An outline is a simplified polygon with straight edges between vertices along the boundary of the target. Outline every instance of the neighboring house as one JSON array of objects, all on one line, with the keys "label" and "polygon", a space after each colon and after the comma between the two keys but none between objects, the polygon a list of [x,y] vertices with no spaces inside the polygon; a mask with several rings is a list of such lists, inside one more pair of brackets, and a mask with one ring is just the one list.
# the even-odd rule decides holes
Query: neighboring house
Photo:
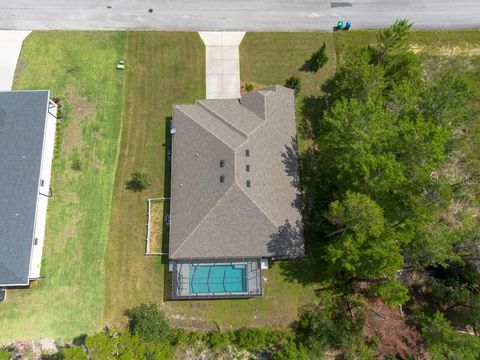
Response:
[{"label": "neighboring house", "polygon": [[297,153],[294,96],[293,90],[280,86],[270,88],[245,95],[239,100],[202,100],[193,105],[175,105],[173,111],[172,131],[173,136],[171,200],[169,250],[170,268],[173,273],[172,299],[228,297],[249,297],[262,295],[262,280],[261,269],[268,263],[267,258],[292,258],[304,255],[304,247],[300,204],[299,173]]},{"label": "neighboring house", "polygon": [[54,150],[56,123],[56,104],[49,99],[49,91],[12,91],[10,92],[0,92],[0,256],[0,295],[5,296],[5,288],[29,286],[31,280],[39,279],[48,200],[49,196],[51,167]]}]

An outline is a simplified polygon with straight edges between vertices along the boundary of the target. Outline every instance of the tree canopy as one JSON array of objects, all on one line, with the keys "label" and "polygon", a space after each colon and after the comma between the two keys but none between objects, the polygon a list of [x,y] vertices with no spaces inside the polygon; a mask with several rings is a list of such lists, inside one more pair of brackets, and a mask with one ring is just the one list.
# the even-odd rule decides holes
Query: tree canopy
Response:
[{"label": "tree canopy", "polygon": [[[390,27],[380,32],[375,43],[359,50],[341,62],[335,74],[323,87],[324,95],[317,99],[317,111],[309,111],[312,102],[304,103],[304,112],[310,122],[311,136],[315,146],[304,156],[304,165],[310,173],[305,182],[306,196],[314,196],[307,203],[308,224],[317,238],[315,246],[319,248],[319,266],[327,277],[335,281],[352,282],[360,280],[370,282],[372,293],[394,304],[400,304],[409,298],[408,291],[395,280],[397,272],[402,266],[417,268],[451,264],[465,259],[465,244],[472,242],[473,225],[466,212],[457,213],[454,227],[450,218],[452,203],[458,201],[460,185],[448,181],[448,172],[439,171],[449,160],[459,140],[457,127],[472,124],[480,112],[480,94],[478,83],[467,73],[450,69],[431,74],[424,73],[419,56],[409,49],[409,32],[411,25],[407,20],[399,20]],[[480,174],[477,163],[471,167],[476,169],[466,177],[476,179]]]}]

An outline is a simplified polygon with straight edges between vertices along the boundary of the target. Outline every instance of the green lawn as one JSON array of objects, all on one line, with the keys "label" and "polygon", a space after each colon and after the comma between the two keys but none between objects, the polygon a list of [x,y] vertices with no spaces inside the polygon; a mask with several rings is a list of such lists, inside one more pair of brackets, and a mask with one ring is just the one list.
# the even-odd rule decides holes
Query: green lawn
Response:
[{"label": "green lawn", "polygon": [[[128,37],[127,76],[127,90],[121,150],[116,178],[107,265],[107,300],[104,314],[108,324],[118,324],[125,320],[122,315],[123,309],[145,302],[157,302],[164,308],[173,323],[178,326],[202,329],[212,328],[216,325],[225,328],[247,326],[286,326],[297,317],[298,306],[313,300],[315,296],[312,286],[304,286],[287,280],[278,263],[271,269],[264,272],[266,280],[264,297],[244,300],[187,301],[181,302],[165,301],[171,286],[167,265],[158,257],[144,257],[146,201],[148,197],[168,196],[168,173],[165,169],[165,144],[169,142],[165,137],[166,121],[171,115],[172,104],[190,103],[205,96],[204,47],[196,33],[130,33]],[[242,80],[251,81],[265,85],[283,83],[288,76],[298,73],[304,83],[304,94],[310,94],[319,89],[319,84],[335,69],[331,64],[317,74],[305,73],[298,70],[323,41],[327,42],[333,65],[335,56],[329,34],[288,34],[247,34],[241,47],[241,66]],[[154,184],[144,193],[132,193],[125,190],[124,183],[131,173],[137,170],[147,171],[155,179]],[[290,54],[279,58],[278,54]]]},{"label": "green lawn", "polygon": [[[321,32],[295,33],[247,33],[241,45],[240,50],[241,80],[245,82],[257,83],[263,85],[284,84],[286,79],[294,75],[300,77],[301,91],[296,101],[297,115],[297,123],[301,124],[303,120],[301,108],[308,97],[321,95],[321,85],[334,74],[336,66],[336,56],[334,38],[332,33]],[[325,66],[316,73],[299,70],[316,50],[324,43],[326,43],[329,60]],[[309,143],[299,132],[299,150],[305,149]]]},{"label": "green lawn", "polygon": [[[42,272],[45,277],[35,289],[9,291],[8,301],[0,305],[0,342],[16,339],[28,339],[42,336],[71,338],[82,333],[95,331],[105,324],[122,324],[124,309],[141,303],[156,302],[163,307],[174,325],[202,329],[254,326],[284,327],[295,319],[300,305],[315,300],[314,286],[294,281],[286,274],[287,262],[277,263],[265,273],[264,297],[243,300],[187,301],[177,302],[167,301],[171,278],[164,258],[145,255],[147,197],[169,196],[169,173],[165,155],[169,142],[166,131],[174,103],[191,103],[205,96],[205,50],[199,37],[196,33],[124,32],[35,32],[26,40],[18,67],[15,85],[17,89],[52,89],[52,96],[61,98],[65,106],[65,118],[61,121],[62,139],[59,155],[55,160],[52,184],[53,196],[50,201]],[[297,101],[297,123],[304,124],[302,108],[306,101],[321,96],[321,84],[334,73],[338,57],[348,56],[350,48],[361,46],[373,40],[375,33],[366,31],[343,33],[247,33],[241,46],[241,80],[259,85],[283,84],[286,78],[296,74],[301,78],[302,90]],[[414,32],[414,43],[425,53],[448,57],[445,52],[438,52],[439,43],[451,48],[460,47],[469,51],[461,56],[477,51],[480,38],[479,31],[454,32]],[[316,74],[298,70],[324,40],[327,45],[329,63]],[[142,193],[134,193],[125,189],[125,181],[137,170],[148,172],[153,180],[152,186]],[[125,59],[127,70],[123,72],[114,70],[117,59]],[[71,170],[72,160],[80,159],[81,171]],[[292,277],[309,277],[310,270],[304,269]],[[301,149],[308,147],[308,141],[301,137]]]},{"label": "green lawn", "polygon": [[[115,70],[116,60],[124,56],[126,33],[92,32],[37,32],[30,35],[24,43],[15,81],[15,89],[50,89],[53,97],[59,97],[64,105],[64,117],[59,124],[62,134],[60,149],[53,163],[52,188],[53,196],[49,201],[48,216],[42,270],[43,278],[38,286],[25,290],[8,290],[8,301],[0,305],[0,343],[17,339],[25,340],[41,337],[63,337],[67,339],[85,332],[91,332],[101,327],[105,295],[104,291],[105,283],[104,259],[107,244],[111,202],[121,120],[124,86],[124,74]],[[81,171],[75,171],[70,168],[74,157],[81,161]]]},{"label": "green lawn", "polygon": [[[303,33],[247,33],[244,38],[240,47],[240,57],[241,77],[242,81],[259,83],[264,85],[279,84],[283,85],[288,77],[295,75],[300,77],[302,89],[301,95],[309,95],[320,91],[320,85],[335,72],[335,55],[333,33],[317,33],[313,32]],[[321,45],[326,42],[329,61],[322,69],[315,73],[299,70],[309,58]]]},{"label": "green lawn", "polygon": [[[145,302],[154,302],[163,303],[165,267],[158,256],[145,257],[147,197],[169,196],[168,184],[170,175],[165,166],[166,149],[169,145],[166,136],[166,131],[174,103],[191,103],[196,99],[205,98],[205,49],[197,33],[131,32],[127,37],[128,54],[126,59],[127,69],[127,90],[125,99],[122,135],[119,160],[114,188],[113,209],[111,218],[107,264],[107,272],[105,320],[109,324],[121,322],[124,309]],[[143,192],[136,193],[126,190],[124,184],[133,171],[146,171],[153,178],[153,185]]]}]

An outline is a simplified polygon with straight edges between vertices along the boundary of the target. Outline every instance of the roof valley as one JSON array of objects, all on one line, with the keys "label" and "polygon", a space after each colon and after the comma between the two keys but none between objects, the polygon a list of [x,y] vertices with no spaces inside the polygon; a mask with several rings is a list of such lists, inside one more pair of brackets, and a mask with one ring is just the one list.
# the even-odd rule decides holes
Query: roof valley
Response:
[{"label": "roof valley", "polygon": [[233,129],[227,126],[228,128],[244,139],[244,140],[240,145],[236,145],[236,146],[228,142],[223,138],[210,129],[199,123],[198,122],[195,117],[179,108],[180,111],[187,117],[198,124],[200,126],[206,131],[216,138],[222,143],[230,148],[230,149],[235,150],[245,142],[247,138],[244,134],[240,134]]},{"label": "roof valley", "polygon": [[[181,129],[176,134],[175,146],[180,152],[173,152],[172,167],[172,188],[191,178],[190,187],[172,191],[172,216],[170,259],[224,257],[239,255],[246,256],[283,256],[290,243],[278,233],[287,224],[301,224],[301,213],[295,203],[298,193],[291,181],[282,154],[288,149],[295,134],[294,94],[292,90],[277,86],[260,92],[244,95],[241,102],[235,99],[215,100],[199,100],[193,105],[175,105],[173,122]],[[193,166],[191,156],[196,153],[202,153],[205,162],[202,167]],[[297,154],[292,152],[290,162],[297,162]],[[198,129],[187,125],[191,121],[199,125]],[[230,181],[222,174],[229,172]],[[228,147],[221,147],[222,143]],[[215,136],[210,138],[207,134]]]}]

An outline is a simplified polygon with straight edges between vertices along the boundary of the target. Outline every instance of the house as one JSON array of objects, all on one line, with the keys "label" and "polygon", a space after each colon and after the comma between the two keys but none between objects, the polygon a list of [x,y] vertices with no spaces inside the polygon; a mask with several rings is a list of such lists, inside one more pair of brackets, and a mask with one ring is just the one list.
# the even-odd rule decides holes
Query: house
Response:
[{"label": "house", "polygon": [[280,86],[270,88],[247,94],[238,99],[197,101],[195,105],[177,105],[173,107],[172,134],[172,165],[169,252],[170,268],[173,278],[172,299],[261,296],[262,292],[262,267],[268,264],[268,258],[292,258],[304,255],[304,247],[300,206],[299,172],[297,152],[294,95],[293,90]]},{"label": "house", "polygon": [[0,261],[0,293],[4,299],[6,288],[29,286],[31,280],[39,279],[48,200],[50,195],[50,177],[54,148],[56,124],[56,104],[49,99],[49,91],[9,91],[0,93]]}]

